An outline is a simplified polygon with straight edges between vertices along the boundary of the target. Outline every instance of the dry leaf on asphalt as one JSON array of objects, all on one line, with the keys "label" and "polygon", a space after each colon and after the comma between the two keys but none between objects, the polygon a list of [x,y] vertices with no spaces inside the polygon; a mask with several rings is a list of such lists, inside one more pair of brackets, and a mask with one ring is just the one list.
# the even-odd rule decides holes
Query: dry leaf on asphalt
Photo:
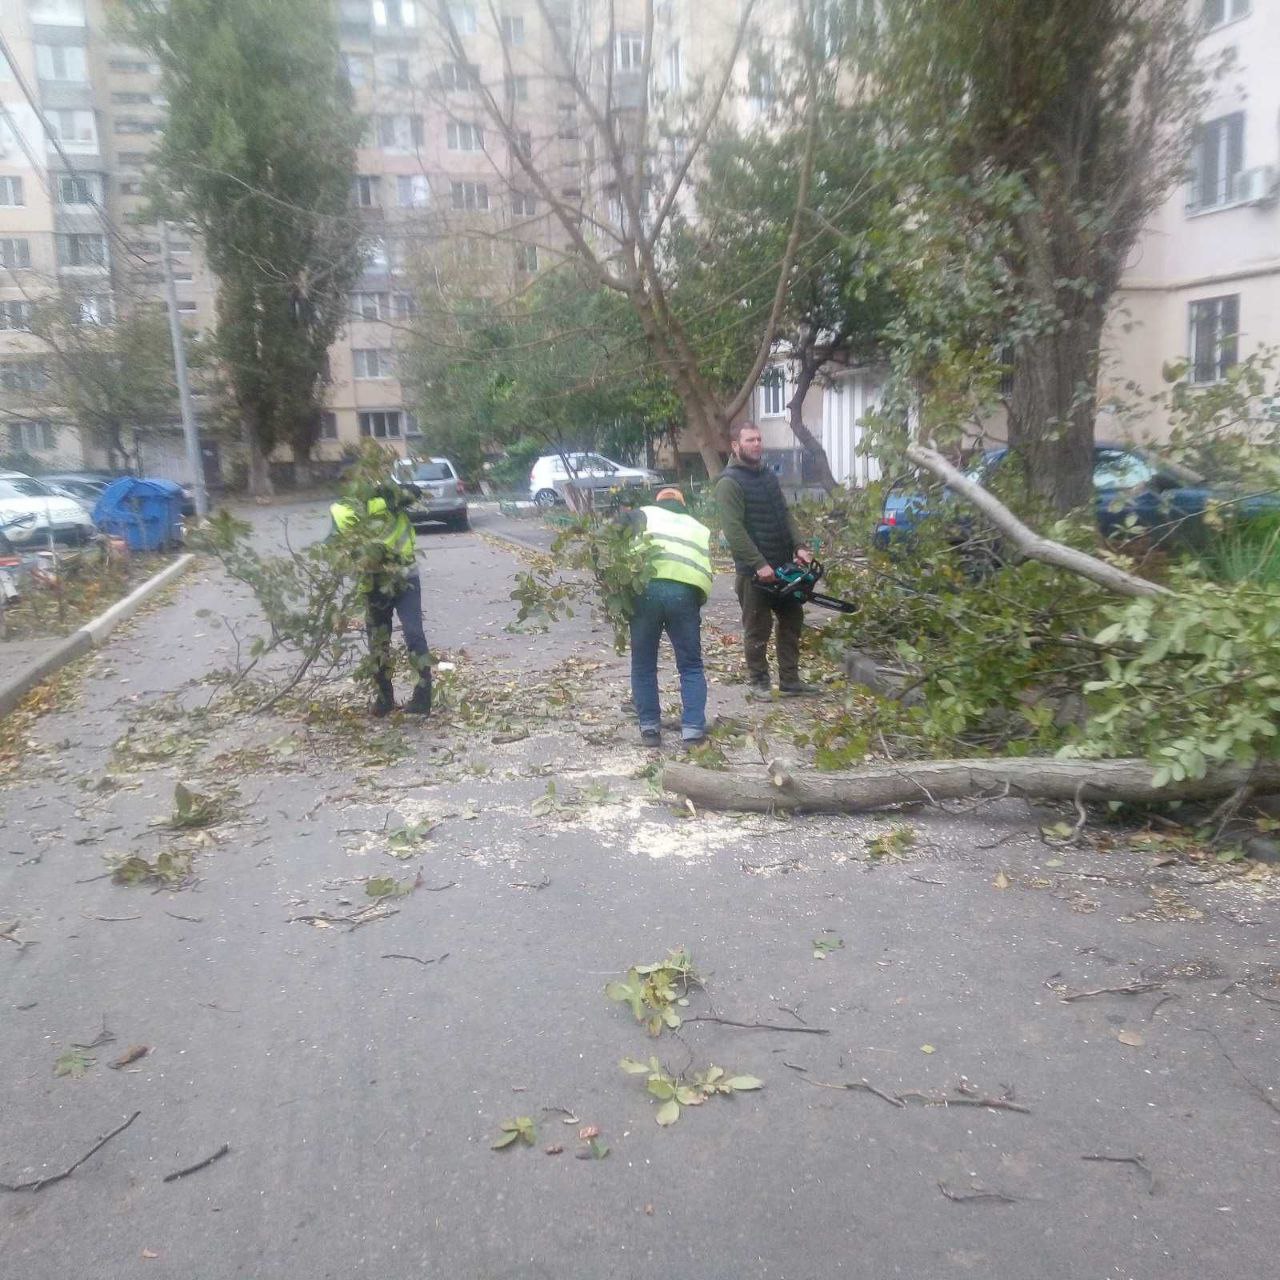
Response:
[{"label": "dry leaf on asphalt", "polygon": [[1143,1046],[1145,1042],[1144,1038],[1140,1033],[1126,1030],[1119,1031],[1116,1037],[1119,1042],[1128,1046],[1135,1047],[1139,1047]]},{"label": "dry leaf on asphalt", "polygon": [[999,890],[1005,890],[1009,888],[1012,882],[1004,870],[1000,869],[993,882],[994,887]]}]

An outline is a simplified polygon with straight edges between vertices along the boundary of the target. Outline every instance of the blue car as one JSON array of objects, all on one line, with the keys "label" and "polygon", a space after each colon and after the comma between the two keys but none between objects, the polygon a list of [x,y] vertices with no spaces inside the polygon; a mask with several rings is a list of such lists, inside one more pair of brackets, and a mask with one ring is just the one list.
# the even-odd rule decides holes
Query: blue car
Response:
[{"label": "blue car", "polygon": [[[1206,485],[1188,472],[1169,468],[1150,458],[1139,448],[1099,442],[1094,449],[1094,473],[1095,505],[1100,530],[1106,538],[1135,524],[1141,529],[1157,531],[1159,540],[1171,539],[1186,543],[1203,528],[1201,517],[1210,503],[1231,503],[1236,515],[1251,516],[1280,513],[1280,495],[1273,491],[1248,493]],[[946,490],[940,507],[923,494],[889,492],[875,534],[876,545],[887,548],[894,539],[910,534],[922,520],[944,514],[961,526],[973,517],[968,511],[953,510],[956,499]],[[967,472],[969,478],[983,484],[1008,453],[1007,447],[987,451]]]}]

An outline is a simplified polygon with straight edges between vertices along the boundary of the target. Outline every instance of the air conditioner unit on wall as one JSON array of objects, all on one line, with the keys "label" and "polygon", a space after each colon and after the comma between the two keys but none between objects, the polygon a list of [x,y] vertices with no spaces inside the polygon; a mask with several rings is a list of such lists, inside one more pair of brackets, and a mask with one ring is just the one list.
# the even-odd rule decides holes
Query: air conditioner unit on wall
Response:
[{"label": "air conditioner unit on wall", "polygon": [[1260,166],[1239,172],[1232,180],[1232,201],[1251,204],[1264,204],[1274,202],[1280,194],[1280,172],[1273,166]]}]

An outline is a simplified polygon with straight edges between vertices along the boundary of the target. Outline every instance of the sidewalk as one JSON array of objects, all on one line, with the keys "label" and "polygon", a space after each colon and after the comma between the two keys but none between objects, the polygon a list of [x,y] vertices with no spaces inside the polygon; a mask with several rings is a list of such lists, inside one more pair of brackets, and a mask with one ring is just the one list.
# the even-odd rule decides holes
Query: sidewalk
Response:
[{"label": "sidewalk", "polygon": [[80,628],[63,637],[39,637],[0,641],[0,716],[6,715],[18,705],[30,690],[68,663],[101,645],[116,627],[132,615],[139,606],[184,573],[195,557],[188,553],[181,556]]}]

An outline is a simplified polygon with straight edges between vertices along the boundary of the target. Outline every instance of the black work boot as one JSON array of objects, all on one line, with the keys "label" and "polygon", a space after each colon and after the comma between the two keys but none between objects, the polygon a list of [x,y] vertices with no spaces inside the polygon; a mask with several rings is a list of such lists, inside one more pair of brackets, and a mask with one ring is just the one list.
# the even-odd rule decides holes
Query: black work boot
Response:
[{"label": "black work boot", "polygon": [[375,677],[376,694],[372,707],[372,714],[376,717],[381,718],[387,716],[395,709],[394,690],[390,679],[384,676]]},{"label": "black work boot", "polygon": [[410,700],[404,708],[407,713],[428,717],[432,708],[432,676],[430,670],[426,670],[422,674]]}]

